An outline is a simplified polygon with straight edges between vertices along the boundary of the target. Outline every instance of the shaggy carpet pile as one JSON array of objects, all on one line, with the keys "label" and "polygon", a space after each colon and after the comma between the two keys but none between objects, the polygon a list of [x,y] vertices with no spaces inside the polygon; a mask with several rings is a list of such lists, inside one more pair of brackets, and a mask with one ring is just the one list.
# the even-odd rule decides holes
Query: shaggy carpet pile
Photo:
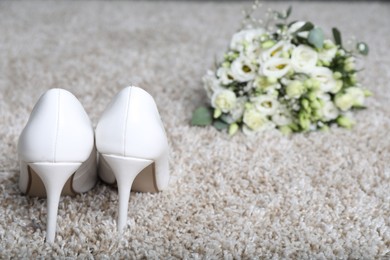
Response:
[{"label": "shaggy carpet pile", "polygon": [[[332,26],[338,26],[346,38],[353,36],[368,43],[371,51],[360,79],[375,95],[367,101],[368,109],[356,112],[358,123],[351,131],[335,128],[325,133],[296,134],[287,138],[274,130],[250,139],[241,133],[231,138],[211,127],[201,128],[189,126],[192,110],[208,101],[200,79],[226,48],[242,17],[240,11],[251,2],[99,2],[1,1],[0,7],[0,258],[56,257],[61,256],[104,259],[110,257],[164,259],[184,258],[188,259],[317,258],[390,258],[390,252],[390,38],[390,5],[384,2],[292,2],[268,2],[264,8],[285,9],[292,3],[293,9],[292,19],[310,20],[323,27],[328,35]],[[154,96],[165,125],[171,149],[171,180],[169,189],[158,194],[132,193],[129,204],[128,227],[121,237],[116,232],[117,190],[102,183],[86,194],[61,199],[58,216],[57,240],[54,246],[44,243],[46,220],[46,200],[22,196],[17,186],[18,174],[17,140],[37,99],[47,89],[57,87],[68,89],[78,97],[95,125],[108,102],[123,87],[130,84],[141,86]]]}]

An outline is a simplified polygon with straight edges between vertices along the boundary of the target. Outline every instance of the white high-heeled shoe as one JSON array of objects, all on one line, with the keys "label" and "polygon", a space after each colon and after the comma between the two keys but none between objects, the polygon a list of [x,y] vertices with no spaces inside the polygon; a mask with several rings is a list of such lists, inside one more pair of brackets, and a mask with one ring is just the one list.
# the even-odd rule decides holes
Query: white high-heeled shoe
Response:
[{"label": "white high-heeled shoe", "polygon": [[19,186],[22,192],[32,196],[47,197],[47,221],[46,242],[54,242],[55,237],[57,213],[60,195],[72,195],[88,191],[93,188],[97,181],[96,162],[96,150],[94,144],[94,131],[88,116],[77,98],[68,91],[61,89],[52,89],[43,94],[35,106],[26,125],[19,138],[18,149],[20,164],[20,173]]},{"label": "white high-heeled shoe", "polygon": [[130,190],[145,192],[157,192],[166,188],[169,180],[168,144],[164,128],[159,115],[157,107],[152,96],[142,89],[137,87],[127,87],[118,93],[106,109],[98,123],[96,130],[96,144],[99,155],[99,166],[98,173],[101,179],[109,184],[117,183],[119,196],[118,231],[122,231],[126,225]]}]

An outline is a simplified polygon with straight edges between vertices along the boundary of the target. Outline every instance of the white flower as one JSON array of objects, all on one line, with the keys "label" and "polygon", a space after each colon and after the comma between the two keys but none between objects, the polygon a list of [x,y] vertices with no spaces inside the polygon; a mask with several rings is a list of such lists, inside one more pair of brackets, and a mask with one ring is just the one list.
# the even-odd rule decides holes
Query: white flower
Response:
[{"label": "white flower", "polygon": [[235,107],[236,103],[236,96],[234,92],[230,90],[221,88],[220,90],[216,91],[213,95],[211,99],[211,103],[213,107],[221,110],[222,112],[227,113],[233,109]]},{"label": "white flower", "polygon": [[330,101],[331,100],[331,96],[329,94],[323,93],[319,92],[321,93],[318,93],[317,98],[318,98],[323,101],[326,102]]},{"label": "white flower", "polygon": [[273,57],[282,58],[280,57],[286,58],[288,57],[282,57],[286,54],[288,54],[289,50],[293,47],[291,43],[284,41],[279,41],[279,42],[269,49],[268,49],[262,53],[262,61],[266,61]]},{"label": "white flower", "polygon": [[320,61],[324,62],[329,63],[332,61],[335,56],[337,52],[337,46],[333,44],[334,43],[330,40],[325,40],[324,43],[324,48],[318,53],[318,57]]},{"label": "white flower", "polygon": [[322,117],[325,121],[329,121],[335,119],[339,116],[339,111],[335,105],[331,101],[326,101],[320,111],[322,115]]},{"label": "white flower", "polygon": [[291,57],[291,64],[293,68],[296,72],[309,73],[310,73],[313,68],[314,68],[316,64],[318,59],[318,55],[316,51],[310,47],[305,45],[299,45],[299,46],[294,49],[293,49]]},{"label": "white flower", "polygon": [[349,72],[355,69],[356,67],[356,61],[354,57],[350,57],[346,59],[345,62],[344,66],[344,70]]},{"label": "white flower", "polygon": [[217,75],[219,79],[222,84],[227,85],[233,82],[234,79],[230,70],[230,69],[224,67],[220,67],[217,71]]},{"label": "white flower", "polygon": [[288,31],[290,34],[294,33],[304,26],[306,22],[304,21],[297,21],[293,23],[292,23],[289,28]]},{"label": "white flower", "polygon": [[248,127],[247,131],[249,134],[251,130],[255,132],[266,129],[271,127],[272,123],[268,120],[266,116],[256,109],[254,108],[250,108],[245,110],[244,114],[243,119],[244,124]]},{"label": "white flower", "polygon": [[261,95],[259,96],[251,99],[251,100],[256,109],[260,112],[265,115],[271,115],[275,112],[279,105],[279,103],[276,99],[275,97],[266,95]]},{"label": "white flower", "polygon": [[354,99],[353,105],[356,106],[363,106],[365,98],[365,95],[363,90],[357,87],[351,87],[346,90],[346,92],[347,94],[352,96],[353,101]]},{"label": "white flower", "polygon": [[246,47],[247,46],[254,46],[254,40],[258,38],[265,33],[264,29],[258,28],[260,29],[249,29],[240,31],[233,35],[230,45],[230,49],[238,51],[243,53]]},{"label": "white flower", "polygon": [[245,56],[241,56],[235,60],[231,65],[231,74],[235,80],[239,81],[240,82],[246,82],[254,79],[256,75],[256,71],[255,67],[248,58],[244,57]]},{"label": "white flower", "polygon": [[278,108],[272,116],[272,121],[278,126],[282,126],[289,125],[291,122],[292,124],[292,117],[290,111],[284,106],[279,106]]},{"label": "white flower", "polygon": [[286,89],[286,93],[288,97],[293,98],[298,98],[303,94],[304,94],[306,90],[305,87],[302,82],[298,81],[299,80],[294,80],[288,85],[287,85]]},{"label": "white flower", "polygon": [[204,84],[204,87],[206,91],[208,97],[211,98],[213,94],[216,90],[220,88],[220,83],[213,72],[209,70],[208,70],[205,76],[203,76],[202,80]]},{"label": "white flower", "polygon": [[353,106],[362,106],[364,103],[365,98],[364,91],[357,87],[351,87],[346,90],[344,94],[342,94],[336,95],[335,99],[335,103],[337,107],[339,107],[342,111],[346,111],[350,109]]},{"label": "white flower", "polygon": [[[303,27],[306,23],[305,21],[297,21],[290,25],[288,32],[290,35],[296,32]],[[297,35],[303,38],[307,38],[309,33],[306,31],[301,31],[303,32],[298,32]]]},{"label": "white flower", "polygon": [[333,75],[332,71],[328,68],[324,67],[314,67],[311,71],[311,76],[316,80],[320,82],[320,89],[324,92],[328,92],[335,93],[340,90],[339,86],[333,76]]},{"label": "white flower", "polygon": [[236,99],[236,103],[234,107],[230,110],[229,114],[225,115],[224,120],[225,121],[230,124],[237,122],[243,115],[245,108],[245,104],[247,100],[247,98],[245,97],[240,97]]},{"label": "white flower", "polygon": [[264,76],[278,78],[284,77],[283,76],[288,73],[291,67],[289,59],[281,58],[271,58],[263,64],[261,68],[260,67],[261,72]]},{"label": "white flower", "polygon": [[247,100],[247,98],[245,97],[239,97],[241,98],[237,98],[236,106],[230,111],[230,115],[231,115],[233,120],[236,121],[242,117],[245,109],[245,104]]}]

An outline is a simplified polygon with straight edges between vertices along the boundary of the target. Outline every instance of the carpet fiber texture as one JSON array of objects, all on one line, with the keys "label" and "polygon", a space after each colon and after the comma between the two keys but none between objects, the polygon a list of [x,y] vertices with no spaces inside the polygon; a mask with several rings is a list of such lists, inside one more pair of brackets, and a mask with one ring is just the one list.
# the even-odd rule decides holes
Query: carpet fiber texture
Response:
[{"label": "carpet fiber texture", "polygon": [[[331,27],[338,26],[346,38],[354,36],[367,42],[371,49],[361,80],[375,95],[367,101],[369,109],[356,113],[358,124],[351,131],[335,128],[325,133],[297,134],[288,138],[274,130],[249,139],[241,133],[231,138],[211,127],[201,128],[188,126],[193,109],[208,102],[200,79],[226,48],[231,36],[239,26],[242,8],[251,3],[163,2],[45,2],[1,1],[0,6],[0,257],[65,256],[84,258],[107,258],[111,256],[130,258],[205,258],[209,259],[272,258],[390,258],[390,46],[390,5],[386,3],[293,2],[292,19],[308,19],[323,27],[329,36]],[[46,221],[46,200],[22,196],[17,186],[18,174],[17,140],[37,99],[47,89],[57,87],[68,89],[78,97],[95,125],[108,102],[123,87],[130,84],[139,85],[154,96],[165,125],[171,149],[171,180],[169,190],[156,194],[132,193],[129,204],[128,227],[122,236],[116,234],[117,190],[102,183],[86,194],[61,199],[58,215],[57,241],[55,245],[44,244]],[[266,3],[266,8],[286,9],[290,2]]]}]

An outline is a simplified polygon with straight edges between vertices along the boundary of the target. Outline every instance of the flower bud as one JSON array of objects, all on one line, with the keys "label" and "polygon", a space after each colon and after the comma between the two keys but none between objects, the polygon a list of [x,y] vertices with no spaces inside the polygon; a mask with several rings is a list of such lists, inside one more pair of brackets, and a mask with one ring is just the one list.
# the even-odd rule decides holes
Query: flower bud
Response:
[{"label": "flower bud", "polygon": [[232,124],[230,124],[228,131],[229,135],[231,136],[235,134],[238,130],[239,128],[238,124],[234,123]]},{"label": "flower bud", "polygon": [[342,74],[338,71],[337,71],[333,73],[333,77],[336,79],[338,79],[342,78]]},{"label": "flower bud", "polygon": [[324,49],[331,49],[335,47],[336,47],[334,43],[332,41],[328,40],[324,41],[324,47],[323,45]]},{"label": "flower bud", "polygon": [[355,73],[351,75],[350,74],[350,79],[351,83],[355,85],[357,82],[357,77]]},{"label": "flower bud", "polygon": [[335,100],[335,105],[343,111],[347,111],[348,110],[353,106],[354,102],[352,95],[346,94],[342,94],[340,95],[336,95]]},{"label": "flower bud", "polygon": [[335,83],[333,90],[332,88],[331,93],[338,93],[341,89],[343,85],[343,81],[341,80],[336,80],[336,85]]},{"label": "flower bud", "polygon": [[355,68],[355,64],[352,62],[347,62],[349,63],[345,63],[344,66],[344,70],[348,72],[353,71]]},{"label": "flower bud", "polygon": [[301,81],[293,81],[287,86],[286,90],[286,94],[291,98],[298,98],[305,92],[305,88]]},{"label": "flower bud", "polygon": [[228,62],[223,62],[222,65],[223,68],[229,68],[230,67],[230,63]]},{"label": "flower bud", "polygon": [[310,121],[307,114],[303,112],[302,111],[299,115],[299,123],[301,127],[304,131],[309,130],[310,126]]},{"label": "flower bud", "polygon": [[363,90],[365,97],[369,97],[374,95],[373,94],[371,91],[367,90]]},{"label": "flower bud", "polygon": [[213,117],[216,118],[220,117],[222,113],[222,111],[221,110],[217,108],[217,109],[214,110],[214,112]]},{"label": "flower bud", "polygon": [[310,103],[311,108],[315,109],[316,110],[321,108],[321,103],[317,100],[316,99],[314,100]]},{"label": "flower bud", "polygon": [[352,119],[349,118],[344,116],[341,116],[337,118],[337,121],[338,125],[339,125],[348,129],[351,129],[355,123]]},{"label": "flower bud", "polygon": [[266,78],[268,83],[271,84],[275,84],[277,82],[277,78],[276,77],[272,77],[270,76]]},{"label": "flower bud", "polygon": [[271,40],[268,40],[266,41],[262,43],[261,42],[261,46],[263,49],[267,49],[270,48],[275,45],[275,42]]},{"label": "flower bud", "polygon": [[279,131],[280,130],[282,134],[286,135],[290,135],[293,131],[289,126],[286,125],[284,126],[279,127]]},{"label": "flower bud", "polygon": [[303,99],[301,103],[303,107],[305,110],[309,109],[309,101],[307,99]]},{"label": "flower bud", "polygon": [[308,95],[309,100],[312,101],[317,99],[317,95],[316,91],[311,91]]}]

